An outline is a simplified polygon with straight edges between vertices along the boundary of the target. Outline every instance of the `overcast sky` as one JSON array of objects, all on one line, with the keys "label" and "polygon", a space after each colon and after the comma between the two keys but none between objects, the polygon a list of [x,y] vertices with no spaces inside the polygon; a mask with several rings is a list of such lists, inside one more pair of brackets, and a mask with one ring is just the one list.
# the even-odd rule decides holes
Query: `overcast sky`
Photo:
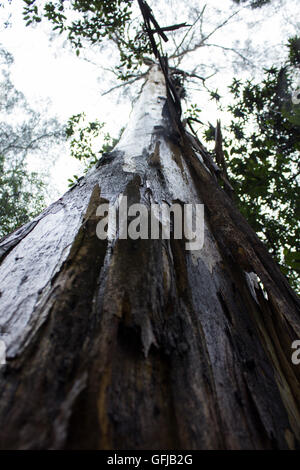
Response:
[{"label": "overcast sky", "polygon": [[[102,97],[103,92],[115,84],[113,75],[102,69],[101,65],[112,66],[115,59],[112,50],[98,54],[94,50],[82,54],[97,64],[96,66],[76,55],[60,38],[51,39],[49,26],[45,21],[35,27],[26,27],[22,15],[22,0],[12,0],[11,4],[6,3],[0,10],[1,24],[10,16],[10,27],[1,28],[1,44],[14,55],[15,62],[11,70],[15,86],[24,93],[31,105],[39,107],[40,100],[51,99],[51,105],[47,107],[50,116],[57,115],[63,122],[73,114],[85,111],[89,119],[97,119],[107,122],[107,130],[116,135],[118,131],[127,121],[131,106],[129,98],[122,97],[118,91]],[[211,42],[222,44],[233,44],[239,40],[241,47],[250,36],[255,47],[265,51],[261,58],[267,65],[273,60],[279,59],[288,36],[299,31],[300,1],[289,0],[285,8],[277,11],[273,9],[257,11],[242,9],[238,17],[231,21],[229,25],[217,33]],[[207,48],[191,54],[190,61],[200,61],[209,64],[214,60],[221,65],[221,73],[213,79],[212,84],[218,86],[223,96],[234,74],[227,67],[235,55],[225,55],[224,51],[216,48]],[[78,164],[64,154],[58,160],[51,172],[52,182],[59,194],[67,190],[67,178],[78,171]],[[171,21],[178,0],[165,0],[157,3],[149,1],[153,8],[159,21],[163,25],[166,20]],[[221,23],[224,13],[217,12],[222,2],[222,10],[231,12],[233,3],[229,0],[208,0],[207,18]],[[216,109],[213,103],[208,101],[201,91],[194,90],[191,96],[193,102],[198,103],[207,110],[203,119],[216,121]],[[259,71],[239,70],[239,76],[258,76]],[[179,2],[182,10],[177,9],[181,21],[185,20],[184,15],[183,2]],[[189,5],[202,7],[204,3],[198,0],[189,2]],[[268,12],[268,18],[263,19],[264,12]],[[275,6],[280,2],[275,0]],[[211,27],[207,22],[207,28]]]}]

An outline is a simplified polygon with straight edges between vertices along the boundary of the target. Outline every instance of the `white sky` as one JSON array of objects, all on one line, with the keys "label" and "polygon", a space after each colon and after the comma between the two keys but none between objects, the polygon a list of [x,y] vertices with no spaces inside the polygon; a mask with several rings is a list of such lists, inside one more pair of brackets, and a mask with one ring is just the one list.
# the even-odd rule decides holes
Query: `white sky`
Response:
[{"label": "white sky", "polygon": [[[22,15],[23,2],[19,0],[12,0],[11,5],[5,3],[5,8],[0,9],[0,19],[1,23],[11,14],[11,27],[4,29],[0,29],[2,45],[13,54],[15,61],[11,69],[13,81],[17,89],[23,92],[31,105],[39,106],[40,100],[50,98],[52,104],[48,108],[50,116],[56,115],[65,122],[71,115],[85,111],[89,120],[97,118],[108,123],[107,130],[116,136],[121,127],[126,124],[130,110],[130,99],[122,98],[117,91],[105,96],[101,96],[102,92],[114,85],[112,74],[100,68],[101,63],[106,66],[113,66],[114,56],[111,51],[98,55],[93,51],[88,52],[89,57],[98,63],[97,67],[75,55],[68,46],[64,48],[61,38],[51,40],[49,33],[50,29],[46,22],[33,27],[26,27]],[[218,32],[210,42],[222,44],[230,44],[237,39],[242,43],[250,36],[258,48],[267,48],[268,56],[279,57],[281,48],[275,48],[279,43],[284,44],[289,35],[297,33],[297,17],[300,18],[300,1],[289,0],[288,7],[270,16],[261,23],[263,11],[243,9],[240,15],[243,19],[243,23],[235,22]],[[67,189],[67,178],[78,172],[78,163],[67,155],[67,149],[62,148],[60,156],[51,171],[51,180],[59,195]],[[224,52],[213,48],[207,48],[191,55],[190,61],[200,60],[207,63],[216,60],[223,68],[230,59],[224,56]],[[166,20],[172,20],[171,16],[174,11],[175,0],[160,1],[157,6],[149,0],[159,22],[163,25]],[[200,92],[194,92],[192,101],[199,103],[200,108],[205,106],[205,111],[202,115],[203,119],[216,122],[216,107]],[[230,84],[233,74],[224,68],[214,80],[222,94],[226,93],[226,87]],[[206,2],[216,18],[221,18],[217,11],[222,3],[222,9],[232,11],[233,3],[229,0],[218,1],[210,0]],[[204,2],[196,0],[188,3],[193,6],[203,6]],[[184,11],[179,11],[180,22],[184,21]],[[246,71],[243,76],[249,76]],[[166,11],[166,4],[170,7]]]}]

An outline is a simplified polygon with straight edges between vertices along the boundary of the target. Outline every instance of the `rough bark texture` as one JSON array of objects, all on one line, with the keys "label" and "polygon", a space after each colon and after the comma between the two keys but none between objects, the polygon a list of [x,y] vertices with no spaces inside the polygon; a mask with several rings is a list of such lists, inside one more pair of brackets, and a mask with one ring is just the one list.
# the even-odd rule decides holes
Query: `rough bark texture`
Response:
[{"label": "rough bark texture", "polygon": [[[73,188],[32,222],[2,240],[0,244],[0,279],[1,337],[7,345],[7,364],[0,369],[0,448],[5,449],[242,449],[300,448],[300,415],[299,367],[291,363],[291,343],[300,337],[299,302],[261,242],[217,183],[192,141],[179,123],[175,124],[162,73],[154,66],[134,108],[129,125],[116,149],[102,158],[94,169]],[[116,201],[120,193],[127,195],[129,203],[193,202],[204,203],[206,218],[204,248],[196,252],[185,251],[184,240],[99,240],[96,235],[96,208],[102,201]],[[254,281],[254,273],[258,276],[264,289]]]}]

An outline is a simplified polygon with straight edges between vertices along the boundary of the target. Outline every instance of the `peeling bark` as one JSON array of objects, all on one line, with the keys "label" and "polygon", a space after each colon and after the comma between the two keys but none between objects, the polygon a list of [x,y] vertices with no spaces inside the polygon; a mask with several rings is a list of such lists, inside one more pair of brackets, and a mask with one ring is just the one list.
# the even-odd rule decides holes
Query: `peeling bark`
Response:
[{"label": "peeling bark", "polygon": [[[0,334],[7,347],[7,364],[0,368],[0,449],[245,449],[300,448],[300,416],[299,366],[291,364],[291,343],[300,336],[299,301],[264,246],[217,182],[192,140],[176,119],[167,95],[163,74],[153,66],[140,95],[127,128],[114,151],[103,157],[87,176],[37,218],[1,241]],[[121,192],[128,197],[128,203],[205,203],[205,236],[203,250],[185,251],[185,240],[166,240],[99,240],[96,234],[96,208],[102,202],[116,202]]]}]

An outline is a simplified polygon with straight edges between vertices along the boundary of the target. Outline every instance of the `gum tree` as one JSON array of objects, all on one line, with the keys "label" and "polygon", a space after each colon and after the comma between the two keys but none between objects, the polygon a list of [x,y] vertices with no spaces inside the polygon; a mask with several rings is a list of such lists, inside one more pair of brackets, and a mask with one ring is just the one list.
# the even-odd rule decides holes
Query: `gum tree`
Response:
[{"label": "gum tree", "polygon": [[[7,364],[1,368],[0,417],[0,440],[2,448],[42,449],[49,448],[144,449],[247,449],[294,448],[299,446],[299,367],[291,361],[291,343],[299,337],[299,301],[265,247],[236,208],[222,163],[222,146],[219,140],[217,164],[198,139],[187,131],[181,119],[180,98],[177,93],[176,78],[166,60],[155,50],[153,21],[147,22],[146,3],[142,2],[145,24],[157,59],[150,65],[140,96],[134,105],[128,125],[115,149],[104,155],[84,178],[34,220],[15,232],[1,243],[1,335],[7,346]],[[185,250],[185,239],[99,239],[95,233],[98,222],[97,209],[101,203],[116,202],[120,194],[127,195],[129,205],[135,203],[203,203],[205,207],[205,237],[203,249],[193,252]],[[220,178],[226,187],[225,191],[219,184]]]}]

